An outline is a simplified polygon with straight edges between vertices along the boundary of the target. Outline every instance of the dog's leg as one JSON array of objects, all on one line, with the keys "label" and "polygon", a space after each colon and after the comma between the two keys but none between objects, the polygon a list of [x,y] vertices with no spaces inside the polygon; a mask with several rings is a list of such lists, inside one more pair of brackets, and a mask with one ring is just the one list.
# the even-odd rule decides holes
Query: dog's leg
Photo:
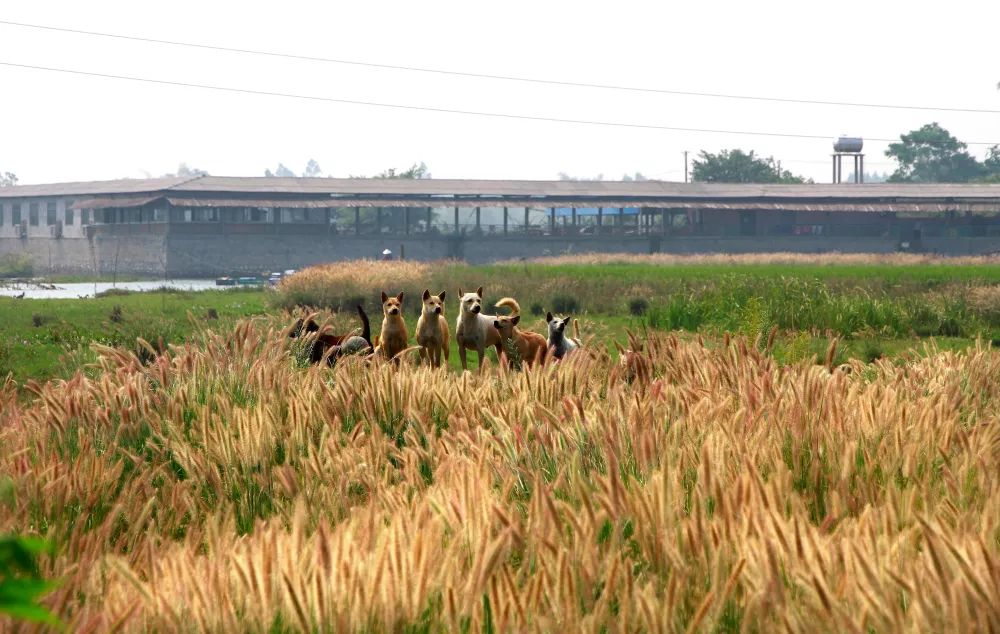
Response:
[{"label": "dog's leg", "polygon": [[465,347],[460,343],[458,347],[460,359],[463,371],[467,371],[467,352]]},{"label": "dog's leg", "polygon": [[478,371],[480,372],[482,371],[485,357],[485,348],[477,348],[478,362],[479,360]]},{"label": "dog's leg", "polygon": [[436,346],[433,351],[433,357],[432,364],[435,369],[441,367],[441,350],[440,346]]}]

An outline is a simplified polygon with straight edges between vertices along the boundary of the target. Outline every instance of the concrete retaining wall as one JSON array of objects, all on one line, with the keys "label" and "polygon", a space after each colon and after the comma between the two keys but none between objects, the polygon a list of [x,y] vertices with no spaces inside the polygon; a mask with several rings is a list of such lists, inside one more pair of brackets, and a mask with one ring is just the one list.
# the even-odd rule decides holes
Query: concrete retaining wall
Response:
[{"label": "concrete retaining wall", "polygon": [[[89,238],[0,237],[0,257],[11,252],[31,257],[36,273],[95,274],[108,275],[117,270],[119,274],[180,277],[248,273],[303,267],[316,263],[363,258],[377,258],[384,248],[413,260],[456,258],[476,264],[499,260],[593,252],[616,253],[754,253],[783,251],[805,253],[841,252],[852,253],[882,253],[895,251],[897,242],[888,238],[835,238],[822,236],[752,237],[549,237],[499,236],[452,238],[445,236],[351,236],[322,233],[272,234],[241,234],[219,233],[208,235],[170,230],[168,225],[121,225],[93,227]],[[1000,238],[924,238],[925,251],[951,255],[973,255],[1000,251]]]}]

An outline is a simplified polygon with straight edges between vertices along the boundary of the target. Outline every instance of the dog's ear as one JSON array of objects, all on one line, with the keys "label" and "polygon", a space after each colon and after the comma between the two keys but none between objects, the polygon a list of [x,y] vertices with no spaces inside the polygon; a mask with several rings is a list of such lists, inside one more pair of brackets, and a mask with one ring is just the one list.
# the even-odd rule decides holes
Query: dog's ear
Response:
[{"label": "dog's ear", "polygon": [[383,291],[381,293],[381,302],[384,304],[388,299],[388,295]]},{"label": "dog's ear", "polygon": [[520,315],[518,314],[511,319],[511,323],[516,326],[519,323],[520,319]]},{"label": "dog's ear", "polygon": [[477,290],[477,294],[481,299],[483,296],[483,288],[481,285]]},{"label": "dog's ear", "polygon": [[438,296],[441,301],[444,301],[446,296],[446,291],[442,291]]},{"label": "dog's ear", "polygon": [[429,299],[431,295],[429,291],[430,290],[425,289],[422,295],[422,299],[425,301]]},{"label": "dog's ear", "polygon": [[547,322],[551,322],[553,320],[553,316],[551,312],[547,312],[546,315],[546,320]]},{"label": "dog's ear", "polygon": [[465,295],[460,287],[458,290],[458,295],[460,299]]},{"label": "dog's ear", "polygon": [[497,320],[495,320],[493,325],[495,329],[499,330],[501,329],[501,325],[499,321]]},{"label": "dog's ear", "polygon": [[404,292],[400,292],[396,297],[397,300],[401,303],[403,302],[404,296]]}]

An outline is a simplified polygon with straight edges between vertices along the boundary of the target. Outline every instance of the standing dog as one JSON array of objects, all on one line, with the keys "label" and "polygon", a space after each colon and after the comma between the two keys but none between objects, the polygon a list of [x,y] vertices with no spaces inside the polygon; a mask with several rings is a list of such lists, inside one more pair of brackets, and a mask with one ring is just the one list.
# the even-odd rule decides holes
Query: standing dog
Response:
[{"label": "standing dog", "polygon": [[444,313],[444,302],[447,291],[443,291],[438,295],[431,295],[429,291],[425,289],[422,296],[422,311],[416,327],[416,340],[421,349],[421,358],[429,361],[434,368],[441,367],[442,354],[446,364],[449,357],[449,345],[450,333]]},{"label": "standing dog", "polygon": [[[548,331],[547,345],[556,359],[561,359],[566,355],[577,349],[581,344],[578,338],[566,337],[565,330],[573,317],[559,318],[554,317],[550,311],[546,316]],[[577,336],[579,335],[577,323],[574,321],[574,326]]]},{"label": "standing dog", "polygon": [[381,353],[386,359],[392,359],[398,354],[407,348],[408,338],[408,332],[402,314],[402,302],[405,294],[401,292],[395,297],[390,297],[383,291],[381,295],[384,317],[377,351]]},{"label": "standing dog", "polygon": [[463,370],[467,370],[467,350],[474,350],[478,353],[479,367],[481,371],[486,348],[491,346],[495,348],[498,359],[501,353],[501,342],[499,332],[493,325],[496,316],[482,314],[483,288],[479,287],[476,292],[464,293],[459,288],[460,302],[460,313],[458,317],[456,328],[456,339]]},{"label": "standing dog", "polygon": [[515,299],[505,298],[498,302],[496,306],[508,306],[512,311],[509,316],[498,316],[494,321],[494,327],[499,332],[503,347],[509,356],[512,349],[516,351],[521,363],[526,363],[530,366],[536,362],[543,363],[547,352],[547,343],[546,338],[539,334],[531,331],[523,331],[517,327],[520,320],[520,308]]}]

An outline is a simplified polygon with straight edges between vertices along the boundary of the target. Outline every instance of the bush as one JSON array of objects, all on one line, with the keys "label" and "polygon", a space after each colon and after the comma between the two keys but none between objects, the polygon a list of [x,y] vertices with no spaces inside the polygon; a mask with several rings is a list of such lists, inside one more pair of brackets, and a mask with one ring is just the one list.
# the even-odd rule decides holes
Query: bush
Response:
[{"label": "bush", "polygon": [[541,316],[544,312],[543,305],[539,302],[533,302],[530,306],[529,310],[531,315],[537,317]]},{"label": "bush", "polygon": [[642,316],[649,310],[649,304],[648,300],[642,297],[637,297],[629,300],[628,305],[629,313],[634,316]]},{"label": "bush", "polygon": [[37,328],[40,327],[50,320],[50,318],[42,314],[34,313],[31,318],[33,327]]},{"label": "bush", "polygon": [[5,277],[30,277],[33,273],[33,266],[30,257],[24,255],[12,254],[6,254],[0,258],[0,278]]},{"label": "bush", "polygon": [[574,297],[569,295],[555,295],[552,300],[553,312],[563,315],[566,315],[579,313],[580,307],[578,300]]},{"label": "bush", "polygon": [[120,323],[123,318],[123,314],[122,309],[120,305],[114,305],[109,315],[109,320],[114,323]]}]

